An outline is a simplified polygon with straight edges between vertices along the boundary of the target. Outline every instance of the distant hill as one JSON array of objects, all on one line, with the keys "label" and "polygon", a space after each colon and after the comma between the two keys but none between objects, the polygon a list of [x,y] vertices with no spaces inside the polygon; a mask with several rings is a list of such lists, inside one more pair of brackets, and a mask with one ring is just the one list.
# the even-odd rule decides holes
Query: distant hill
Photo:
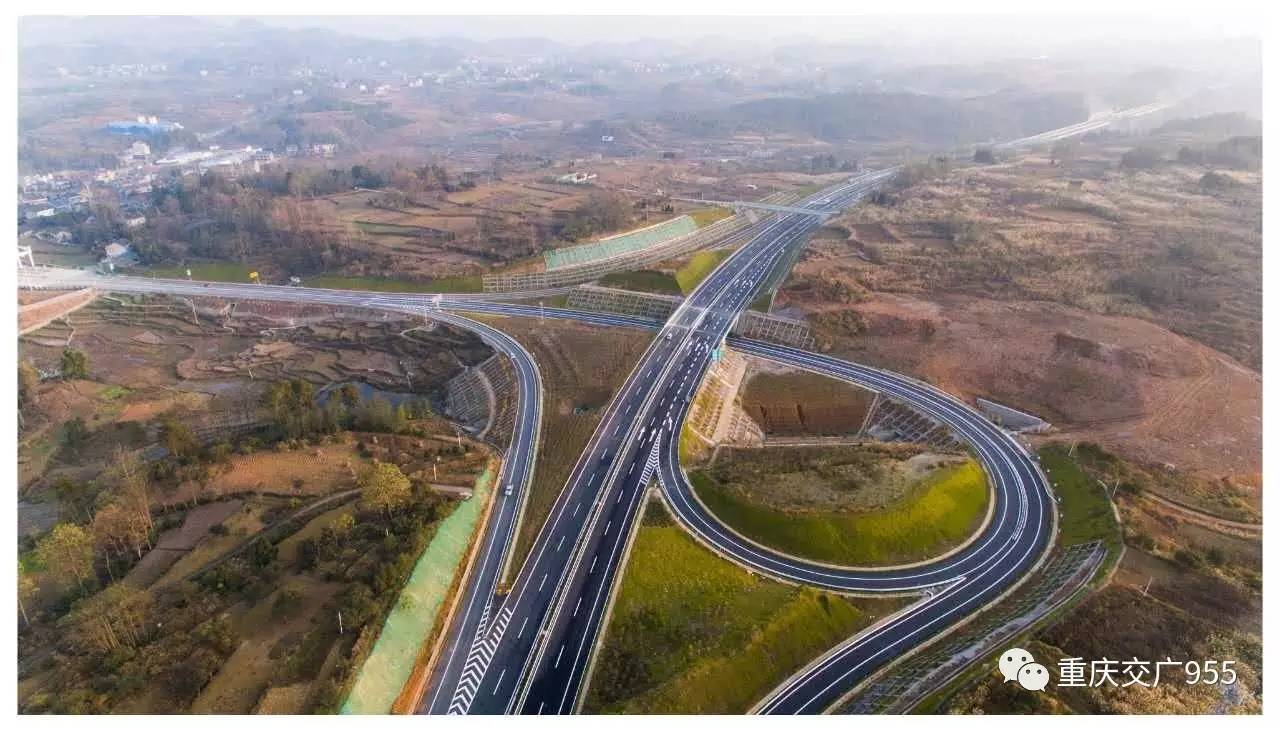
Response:
[{"label": "distant hill", "polygon": [[664,115],[661,121],[691,134],[720,135],[749,131],[806,135],[829,141],[910,141],[934,144],[958,144],[1019,137],[1082,121],[1089,115],[1083,94],[1007,92],[961,99],[916,94],[851,92],[804,98],[772,98],[749,101],[714,110]]},{"label": "distant hill", "polygon": [[1241,136],[1260,136],[1262,132],[1261,121],[1240,112],[1232,112],[1188,118],[1179,118],[1168,121],[1159,128],[1156,132],[1179,132],[1226,137]]}]

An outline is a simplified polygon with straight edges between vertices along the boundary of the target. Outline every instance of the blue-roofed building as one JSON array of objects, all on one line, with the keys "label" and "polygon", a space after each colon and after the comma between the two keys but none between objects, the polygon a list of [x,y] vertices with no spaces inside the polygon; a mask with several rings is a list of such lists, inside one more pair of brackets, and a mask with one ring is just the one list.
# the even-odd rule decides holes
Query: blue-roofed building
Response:
[{"label": "blue-roofed building", "polygon": [[106,130],[112,133],[133,136],[150,136],[172,132],[184,128],[180,123],[161,120],[154,116],[139,116],[134,120],[110,122],[106,125]]}]

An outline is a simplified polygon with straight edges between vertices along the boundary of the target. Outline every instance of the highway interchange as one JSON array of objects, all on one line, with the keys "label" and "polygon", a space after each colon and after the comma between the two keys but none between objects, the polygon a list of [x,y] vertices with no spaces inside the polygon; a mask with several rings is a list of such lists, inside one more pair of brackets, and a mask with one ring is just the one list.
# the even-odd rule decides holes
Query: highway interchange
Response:
[{"label": "highway interchange", "polygon": [[[1051,546],[1055,514],[1046,482],[1030,456],[1015,440],[950,395],[908,377],[786,347],[728,336],[729,329],[773,269],[821,223],[821,217],[792,212],[756,226],[755,235],[703,281],[661,328],[607,409],[506,595],[497,594],[533,473],[540,432],[542,397],[537,365],[519,343],[501,331],[454,312],[569,318],[597,325],[654,327],[651,321],[630,317],[545,308],[480,296],[389,294],[262,285],[193,282],[27,269],[20,273],[19,286],[61,288],[88,286],[110,291],[294,302],[409,312],[474,332],[514,363],[519,393],[513,437],[498,479],[499,488],[418,711],[433,713],[569,713],[580,709],[594,654],[651,478],[655,477],[678,520],[718,553],[752,570],[787,581],[850,593],[922,595],[921,599],[889,619],[847,640],[783,683],[755,709],[762,713],[808,713],[825,711],[879,668],[946,631],[1007,591],[1030,572]],[[889,570],[842,568],[805,562],[761,548],[730,531],[698,502],[679,465],[678,432],[717,347],[727,344],[746,353],[848,381],[906,403],[949,428],[974,451],[989,475],[995,495],[992,519],[965,548],[933,562]],[[868,194],[894,171],[881,169],[819,193],[796,205],[818,211],[835,211]]]}]

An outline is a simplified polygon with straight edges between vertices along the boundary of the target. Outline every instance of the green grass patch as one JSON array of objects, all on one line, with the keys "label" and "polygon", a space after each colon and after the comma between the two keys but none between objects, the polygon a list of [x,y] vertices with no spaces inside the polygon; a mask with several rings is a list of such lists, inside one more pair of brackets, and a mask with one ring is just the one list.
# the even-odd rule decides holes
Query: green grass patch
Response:
[{"label": "green grass patch", "polygon": [[706,251],[701,251],[693,255],[687,264],[678,270],[675,275],[675,279],[683,293],[687,294],[693,291],[702,280],[734,251],[730,248],[723,248]]},{"label": "green grass patch", "polygon": [[703,227],[724,219],[734,214],[731,209],[720,207],[710,207],[692,211],[687,214],[699,228]]},{"label": "green grass patch", "polygon": [[256,267],[246,264],[231,262],[207,262],[192,264],[185,266],[153,267],[147,270],[145,274],[160,278],[168,278],[185,279],[189,268],[192,280],[223,282],[235,282],[246,283],[250,281],[249,273],[255,271]]},{"label": "green grass patch", "polygon": [[770,313],[774,298],[774,290],[766,290],[757,295],[750,304],[748,308],[752,310],[766,314]]},{"label": "green grass patch", "polygon": [[109,385],[99,392],[98,396],[101,400],[108,401],[114,401],[127,395],[131,392],[130,389],[120,385]]},{"label": "green grass patch", "polygon": [[328,275],[303,278],[303,286],[318,288],[371,291],[391,293],[473,293],[482,291],[481,275],[469,276],[446,277],[425,281],[419,281],[388,277]]},{"label": "green grass patch", "polygon": [[610,273],[598,281],[601,286],[611,287],[642,292],[675,295],[681,295],[681,287],[671,275],[663,272],[651,270],[634,271]]},{"label": "green grass patch", "polygon": [[590,713],[664,714],[722,714],[746,712],[774,686],[828,648],[861,629],[898,604],[887,600],[851,600],[811,589],[790,586],[753,575],[710,552],[669,521],[661,505],[650,504],[637,535],[588,692],[584,710]]},{"label": "green grass patch", "polygon": [[1104,541],[1110,550],[1119,546],[1120,530],[1108,497],[1103,488],[1097,481],[1084,472],[1065,446],[1055,444],[1044,447],[1039,452],[1041,466],[1049,480],[1054,494],[1059,498],[1059,544],[1064,547],[1096,540]]},{"label": "green grass patch", "polygon": [[20,572],[27,574],[33,574],[43,572],[48,568],[40,561],[34,549],[23,552],[19,553],[18,563]]},{"label": "green grass patch", "polygon": [[717,517],[746,537],[785,553],[829,563],[848,565],[886,565],[922,560],[939,554],[969,538],[985,516],[990,492],[984,471],[975,461],[939,469],[922,479],[903,499],[880,510],[861,512],[818,511],[790,513],[753,503],[720,483],[703,471],[691,474],[692,483],[699,498]]}]

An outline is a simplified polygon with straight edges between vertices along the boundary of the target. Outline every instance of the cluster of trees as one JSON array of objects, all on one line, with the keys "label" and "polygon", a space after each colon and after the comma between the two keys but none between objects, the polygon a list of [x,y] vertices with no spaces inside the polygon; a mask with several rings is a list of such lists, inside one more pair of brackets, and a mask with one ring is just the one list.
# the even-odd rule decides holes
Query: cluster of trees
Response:
[{"label": "cluster of trees", "polygon": [[389,163],[371,161],[346,168],[298,167],[286,169],[271,169],[258,175],[241,178],[245,186],[282,196],[313,197],[351,190],[356,187],[400,192],[412,198],[461,191],[475,186],[472,178],[452,175],[442,164],[434,163],[410,166],[394,161]]},{"label": "cluster of trees", "polygon": [[[122,699],[158,686],[170,712],[184,710],[221,667],[239,641],[223,613],[233,602],[261,600],[272,593],[285,569],[314,570],[351,586],[322,611],[332,620],[313,623],[300,645],[278,661],[290,681],[314,680],[331,646],[340,641],[347,652],[364,652],[449,503],[423,484],[412,481],[393,463],[376,462],[355,480],[362,493],[356,512],[337,519],[317,537],[302,541],[295,564],[283,565],[277,544],[289,534],[289,522],[262,534],[242,551],[191,580],[143,591],[117,580],[173,521],[153,518],[151,495],[169,479],[193,478],[189,473],[175,473],[175,465],[205,466],[230,454],[230,444],[199,445],[184,414],[173,410],[159,418],[159,432],[170,454],[150,465],[121,448],[112,457],[113,467],[96,483],[67,483],[56,487],[60,501],[74,513],[24,550],[19,566],[19,610],[25,624],[57,648],[55,674],[48,691],[31,696],[23,712],[110,712]],[[269,386],[263,400],[277,423],[257,435],[240,438],[240,450],[258,448],[266,440],[290,438],[290,429],[305,431],[324,424],[314,414],[340,413],[340,419],[375,430],[394,430],[430,411],[424,401],[394,408],[382,398],[362,398],[358,387],[349,383],[318,399],[314,387],[302,381],[285,381]],[[344,655],[337,674],[320,688],[321,709],[333,710],[361,657]],[[60,597],[38,617],[30,611],[40,590],[58,589]]]},{"label": "cluster of trees", "polygon": [[[134,232],[135,249],[143,262],[176,265],[192,257],[234,261],[269,260],[286,270],[303,273],[321,271],[347,263],[356,255],[350,245],[358,233],[334,232],[314,210],[302,202],[297,195],[283,195],[266,186],[261,178],[228,179],[212,172],[196,177],[175,177],[163,184],[157,184],[153,190],[148,224]],[[332,177],[335,189],[350,189],[350,177],[319,174],[310,178],[313,185]],[[285,187],[291,186],[292,171],[285,174]]]},{"label": "cluster of trees", "polygon": [[60,359],[60,372],[62,377],[66,379],[82,379],[88,376],[88,355],[80,350],[72,348],[65,348]]},{"label": "cluster of trees", "polygon": [[809,161],[809,168],[811,173],[818,174],[827,173],[839,171],[844,172],[851,172],[858,169],[858,163],[847,159],[840,160],[833,154],[818,154],[811,157]]},{"label": "cluster of trees", "polygon": [[317,711],[336,711],[347,687],[371,646],[377,628],[394,604],[439,521],[448,514],[451,504],[425,486],[412,483],[395,464],[377,463],[357,479],[362,492],[359,508],[354,515],[344,515],[322,530],[319,535],[301,540],[298,549],[298,567],[333,580],[347,581],[350,585],[331,605],[332,615],[340,615],[346,636],[358,636],[338,673],[317,688]]},{"label": "cluster of trees", "polygon": [[938,155],[926,160],[908,163],[901,168],[889,185],[879,188],[869,196],[868,201],[875,205],[890,206],[897,204],[900,193],[917,184],[946,176],[952,170],[952,163],[949,157]]},{"label": "cluster of trees", "polygon": [[[116,563],[129,563],[141,557],[153,544],[155,525],[151,513],[151,478],[145,466],[133,455],[120,448],[114,456],[115,467],[106,476],[110,486],[94,495],[89,494],[86,485],[66,480],[56,487],[60,497],[67,496],[72,503],[79,501],[73,508],[75,513],[88,512],[83,499],[92,499],[92,513],[84,523],[73,521],[60,522],[36,541],[29,559],[34,560],[28,567],[39,567],[56,590],[65,591],[63,600],[72,600],[91,593],[100,582],[98,571],[101,567],[113,581]],[[20,585],[26,592],[19,595],[20,611],[27,620],[26,604],[35,596],[40,586],[29,571],[30,580]]]},{"label": "cluster of trees", "polygon": [[272,383],[264,393],[262,403],[282,437],[292,439],[331,433],[346,429],[378,432],[401,433],[409,428],[411,421],[431,415],[431,406],[424,398],[407,401],[395,406],[382,397],[363,398],[357,385],[347,382],[325,397],[319,397],[313,385],[301,379],[291,379]]},{"label": "cluster of trees", "polygon": [[1066,92],[1038,93],[1011,91],[963,99],[921,94],[857,92],[825,94],[810,98],[778,97],[751,100],[720,109],[667,113],[661,120],[688,133],[723,136],[745,129],[802,134],[829,140],[915,140],[939,144],[952,144],[996,138],[1015,138],[1087,119],[1089,110],[1082,94]]},{"label": "cluster of trees", "polygon": [[1147,146],[1140,146],[1127,151],[1121,156],[1120,165],[1123,169],[1134,170],[1141,170],[1152,169],[1164,162],[1164,158],[1160,150]]},{"label": "cluster of trees", "polygon": [[598,191],[588,196],[570,215],[561,227],[560,236],[574,241],[623,228],[631,222],[633,209],[630,202],[620,194],[610,192]]},{"label": "cluster of trees", "polygon": [[1202,189],[1210,191],[1217,191],[1228,190],[1240,187],[1241,183],[1239,181],[1227,174],[1210,171],[1203,174],[1198,183]]},{"label": "cluster of trees", "polygon": [[40,380],[39,372],[29,360],[23,359],[18,362],[18,406],[21,413],[38,403],[38,388]]},{"label": "cluster of trees", "polygon": [[131,240],[135,237],[135,230],[128,227],[120,210],[111,206],[99,204],[92,204],[85,210],[60,212],[52,216],[29,219],[23,221],[37,230],[44,229],[65,229],[71,233],[73,243],[100,254],[106,244],[120,239]]},{"label": "cluster of trees", "polygon": [[176,265],[192,258],[241,261],[268,261],[292,273],[315,273],[339,268],[355,260],[364,243],[362,231],[337,229],[303,201],[309,198],[362,188],[388,191],[376,202],[387,207],[403,208],[422,198],[475,187],[472,178],[453,176],[441,164],[411,165],[366,163],[344,168],[299,167],[267,170],[259,174],[230,179],[212,171],[199,176],[174,176],[153,186],[148,224],[141,229],[127,230],[110,210],[93,217],[96,234],[84,234],[85,240],[105,241],[120,237],[131,238],[141,259],[146,263]]},{"label": "cluster of trees", "polygon": [[[1240,170],[1256,170],[1260,168],[1262,156],[1262,144],[1261,137],[1233,137],[1216,145],[1202,146],[1183,146],[1177,152],[1177,162],[1184,164],[1214,166]],[[1125,169],[1136,170],[1152,169],[1167,161],[1163,152],[1155,147],[1144,145],[1126,151],[1121,157],[1120,166]]]},{"label": "cluster of trees", "polygon": [[1178,161],[1185,164],[1210,165],[1239,170],[1260,170],[1262,158],[1262,137],[1232,137],[1216,145],[1196,147],[1184,146],[1178,151]]},{"label": "cluster of trees", "polygon": [[21,710],[25,713],[45,712],[106,714],[125,698],[158,688],[161,711],[173,712],[186,709],[239,644],[222,601],[208,599],[195,584],[183,582],[146,591],[122,582],[116,582],[80,600],[53,624],[50,640],[56,648],[46,689],[30,696]]}]

